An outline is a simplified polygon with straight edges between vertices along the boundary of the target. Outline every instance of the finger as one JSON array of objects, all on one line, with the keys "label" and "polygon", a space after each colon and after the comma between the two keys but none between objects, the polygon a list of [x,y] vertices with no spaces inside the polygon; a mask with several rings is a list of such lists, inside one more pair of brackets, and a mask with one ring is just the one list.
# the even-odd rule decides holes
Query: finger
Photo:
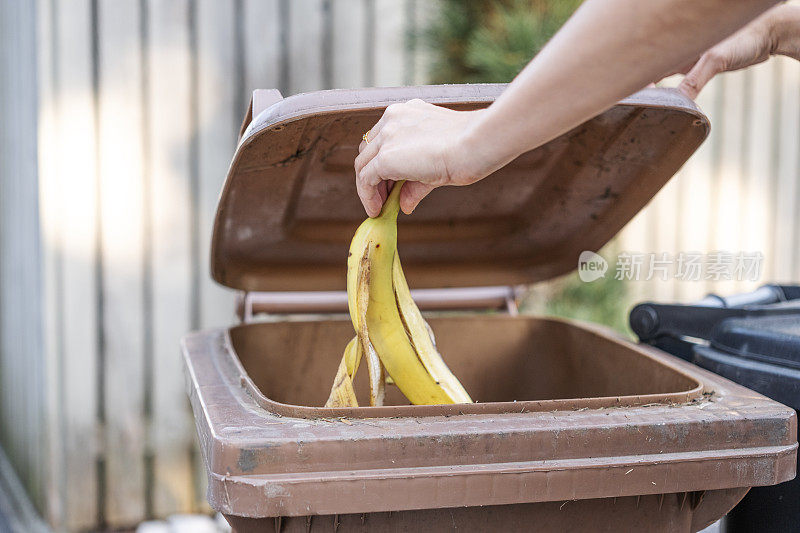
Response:
[{"label": "finger", "polygon": [[372,141],[376,139],[386,123],[396,112],[397,110],[396,106],[400,104],[390,104],[384,111],[384,112],[374,126],[368,130],[366,134],[366,142],[362,139],[362,145],[368,145],[372,143]]},{"label": "finger", "polygon": [[377,186],[378,190],[381,200],[381,204],[385,203],[388,196],[389,191],[388,187],[389,181],[383,180]]},{"label": "finger", "polygon": [[717,74],[724,70],[722,64],[713,56],[706,52],[698,61],[687,73],[679,85],[678,90],[690,98],[695,99],[704,86]]},{"label": "finger", "polygon": [[354,163],[354,167],[357,174],[364,168],[369,161],[373,159],[378,152],[383,141],[383,137],[380,135],[373,140],[365,144],[363,148],[355,159]]},{"label": "finger", "polygon": [[356,180],[357,192],[368,216],[373,217],[377,216],[380,212],[383,202],[378,186],[382,183],[378,169],[378,160],[374,157],[357,175]]},{"label": "finger", "polygon": [[419,182],[406,182],[403,187],[403,189],[400,193],[400,207],[405,214],[411,214],[416,208],[421,200],[431,192],[434,188],[433,186]]},{"label": "finger", "polygon": [[385,203],[388,197],[396,182],[393,180],[387,180],[383,179],[377,186],[381,199],[381,208]]}]

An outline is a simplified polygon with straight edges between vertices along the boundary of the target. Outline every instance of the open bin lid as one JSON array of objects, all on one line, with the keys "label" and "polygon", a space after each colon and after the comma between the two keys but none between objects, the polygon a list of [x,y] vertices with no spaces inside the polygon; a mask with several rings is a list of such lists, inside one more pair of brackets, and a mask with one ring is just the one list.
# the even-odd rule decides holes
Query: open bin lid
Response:
[{"label": "open bin lid", "polygon": [[[710,123],[691,100],[670,89],[645,89],[552,141],[521,156],[487,178],[471,186],[434,190],[409,217],[401,215],[398,236],[404,269],[413,288],[531,283],[573,271],[581,251],[601,249],[656,193],[707,137]],[[240,140],[221,195],[212,238],[211,276],[222,285],[249,291],[298,290],[344,290],[346,256],[353,233],[366,216],[355,191],[353,162],[363,133],[373,126],[388,105],[416,98],[456,109],[477,109],[491,104],[506,87],[502,84],[475,84],[318,91],[281,98],[276,91],[265,94],[275,102],[259,112],[258,97],[245,122],[253,115]]]}]

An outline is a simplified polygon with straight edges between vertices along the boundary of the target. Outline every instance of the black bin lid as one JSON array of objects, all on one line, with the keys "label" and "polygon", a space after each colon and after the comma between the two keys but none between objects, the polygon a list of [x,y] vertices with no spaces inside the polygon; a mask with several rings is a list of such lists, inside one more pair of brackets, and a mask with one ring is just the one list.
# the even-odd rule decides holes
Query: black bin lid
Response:
[{"label": "black bin lid", "polygon": [[712,333],[710,343],[712,347],[729,354],[788,367],[800,369],[800,308],[797,314],[754,318],[742,318],[728,319],[721,322]]}]

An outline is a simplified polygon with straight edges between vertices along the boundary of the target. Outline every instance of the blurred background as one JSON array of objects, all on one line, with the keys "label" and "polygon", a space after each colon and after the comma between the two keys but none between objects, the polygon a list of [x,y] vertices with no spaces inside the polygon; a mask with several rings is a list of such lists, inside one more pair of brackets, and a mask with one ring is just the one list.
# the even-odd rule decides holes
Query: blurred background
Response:
[{"label": "blurred background", "polygon": [[[0,10],[0,415],[0,445],[39,512],[56,529],[78,530],[131,527],[140,521],[181,512],[205,512],[204,472],[194,444],[194,426],[186,397],[178,341],[186,331],[235,323],[235,294],[213,283],[208,272],[210,232],[217,200],[253,88],[278,88],[284,96],[317,89],[433,83],[497,82],[510,80],[580,4],[576,1],[514,0],[464,2],[453,0],[45,0],[25,2],[3,1]],[[712,135],[677,175],[601,254],[611,263],[605,279],[582,284],[574,274],[530,289],[523,300],[523,311],[570,316],[605,323],[627,335],[627,311],[640,300],[691,301],[710,291],[731,293],[769,282],[800,279],[799,151],[800,125],[800,65],[782,57],[753,68],[717,77],[697,100],[712,122]],[[713,252],[762,252],[764,260],[759,281],[615,281],[613,263],[618,252]]]}]

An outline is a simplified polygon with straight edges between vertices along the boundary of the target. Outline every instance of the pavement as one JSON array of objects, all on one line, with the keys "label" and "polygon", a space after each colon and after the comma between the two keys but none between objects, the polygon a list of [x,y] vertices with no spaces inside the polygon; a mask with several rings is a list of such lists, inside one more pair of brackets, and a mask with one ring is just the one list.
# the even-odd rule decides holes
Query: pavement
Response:
[{"label": "pavement", "polygon": [[231,528],[222,516],[218,513],[214,518],[204,515],[180,514],[169,516],[166,520],[150,521],[140,523],[136,530],[136,533],[231,533]]}]

